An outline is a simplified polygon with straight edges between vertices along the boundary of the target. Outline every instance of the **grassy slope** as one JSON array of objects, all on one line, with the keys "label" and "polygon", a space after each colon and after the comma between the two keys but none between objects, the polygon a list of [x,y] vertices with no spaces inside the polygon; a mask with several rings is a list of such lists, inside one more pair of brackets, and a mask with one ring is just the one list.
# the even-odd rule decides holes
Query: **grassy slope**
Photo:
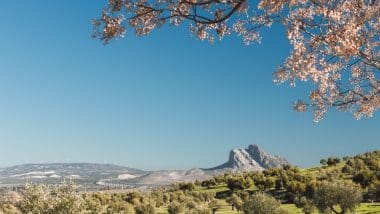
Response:
[{"label": "grassy slope", "polygon": [[[309,174],[316,175],[320,173],[321,171],[328,172],[332,172],[336,170],[342,171],[340,170],[345,166],[345,162],[343,161],[335,166],[331,166],[315,167],[311,168],[303,169],[300,171],[304,174]],[[362,214],[366,213],[367,214],[371,213],[372,214],[376,214],[376,213],[380,214],[380,203],[362,203],[355,211],[355,213]],[[225,185],[219,185],[219,186],[209,189],[202,188],[195,190],[198,191],[203,192],[212,191],[217,193],[220,192],[228,191],[229,190],[227,186]],[[297,208],[294,204],[283,204],[282,207],[286,210],[293,214],[303,214],[302,210]],[[226,203],[225,206],[216,213],[221,214],[240,214],[243,212],[232,211],[230,206]],[[166,208],[161,208],[157,210],[159,214],[167,214]],[[346,177],[345,179],[350,179],[350,177]],[[319,212],[314,212],[317,213]]]},{"label": "grassy slope", "polygon": [[[362,203],[355,211],[356,214],[365,214],[371,213],[375,214],[376,213],[380,213],[380,203],[372,203],[374,204],[368,203]],[[281,206],[287,210],[291,213],[297,214],[301,214],[303,213],[301,209],[296,208],[294,204],[286,204]],[[314,212],[317,213],[319,212]]]},{"label": "grassy slope", "polygon": [[[355,210],[355,214],[376,214],[380,213],[380,203],[363,203]],[[302,210],[297,208],[296,208],[294,204],[283,204],[282,207],[290,213],[295,214],[303,214]],[[234,211],[231,210],[231,207],[226,205],[227,206],[223,206],[223,208],[217,211],[217,214],[242,214],[242,212]],[[160,214],[166,214],[168,213],[166,209],[167,208],[161,208],[157,209],[157,213]],[[315,212],[316,214],[319,212]]]}]

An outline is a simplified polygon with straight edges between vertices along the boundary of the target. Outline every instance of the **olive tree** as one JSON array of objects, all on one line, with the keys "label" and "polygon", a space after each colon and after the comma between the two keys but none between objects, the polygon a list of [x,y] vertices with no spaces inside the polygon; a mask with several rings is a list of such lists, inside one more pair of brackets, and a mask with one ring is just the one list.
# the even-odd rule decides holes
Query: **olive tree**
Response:
[{"label": "olive tree", "polygon": [[155,206],[153,204],[149,203],[142,203],[138,205],[135,208],[135,213],[138,214],[154,214],[156,213]]},{"label": "olive tree", "polygon": [[362,200],[362,192],[360,186],[355,185],[346,183],[341,181],[337,182],[323,182],[318,186],[314,195],[314,204],[319,211],[323,213],[328,213],[330,212],[343,214],[353,210],[358,206],[359,206]]},{"label": "olive tree", "polygon": [[64,182],[57,186],[49,186],[41,184],[27,184],[24,191],[23,196],[23,200],[20,202],[19,207],[22,213],[41,214],[48,214],[52,213],[63,214],[73,214],[81,212],[82,209],[81,204],[81,197],[77,194],[75,185],[71,182]]},{"label": "olive tree", "polygon": [[170,203],[168,207],[168,213],[171,214],[178,214],[184,211],[184,206],[180,203],[175,201],[171,203]]},{"label": "olive tree", "polygon": [[241,198],[235,194],[232,194],[230,198],[228,199],[228,203],[230,203],[232,207],[232,210],[236,209],[238,211],[242,210],[243,204],[243,202]]},{"label": "olive tree", "polygon": [[248,200],[244,202],[243,206],[243,210],[244,214],[278,214],[281,212],[279,208],[280,208],[281,203],[275,199],[275,198],[264,193],[256,193],[248,199]]},{"label": "olive tree", "polygon": [[304,213],[306,214],[310,214],[314,211],[315,207],[312,200],[309,199],[303,196],[301,197],[299,197],[295,198],[294,203],[295,204],[297,208],[301,208]]}]

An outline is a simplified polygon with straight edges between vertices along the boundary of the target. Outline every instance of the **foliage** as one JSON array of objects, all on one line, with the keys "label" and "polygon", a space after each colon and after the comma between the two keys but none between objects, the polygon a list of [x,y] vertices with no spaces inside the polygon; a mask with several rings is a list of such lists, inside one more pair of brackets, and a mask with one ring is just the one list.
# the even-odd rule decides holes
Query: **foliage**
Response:
[{"label": "foliage", "polygon": [[364,170],[357,173],[353,176],[353,181],[360,184],[363,188],[365,188],[369,186],[375,179],[374,173],[369,170]]},{"label": "foliage", "polygon": [[[333,182],[335,183],[322,182],[315,193],[314,199],[314,203],[318,210],[323,213],[329,212],[340,213],[346,213],[349,211],[353,211],[359,205],[362,200],[362,193],[360,187],[342,182]],[[341,211],[338,211],[337,207],[339,207]]]},{"label": "foliage", "polygon": [[305,214],[311,214],[315,208],[313,203],[314,202],[309,199],[303,196],[301,197],[297,197],[294,201],[296,207],[301,208]]},{"label": "foliage", "polygon": [[134,209],[132,205],[126,202],[119,197],[115,196],[113,196],[107,206],[106,213],[109,214],[132,214],[134,213]]},{"label": "foliage", "polygon": [[193,183],[179,183],[178,185],[180,190],[184,190],[193,191],[195,188],[195,184]]},{"label": "foliage", "polygon": [[243,206],[243,202],[242,199],[235,194],[232,194],[230,198],[229,197],[228,202],[231,204],[232,208],[232,209],[236,209],[237,211],[241,211]]},{"label": "foliage", "polygon": [[135,209],[135,213],[138,214],[154,214],[156,213],[155,206],[153,204],[149,203],[141,203],[141,204],[136,206]]},{"label": "foliage", "polygon": [[0,207],[0,214],[21,214],[21,211],[17,209],[14,205],[7,203],[5,204],[1,204]]},{"label": "foliage", "polygon": [[368,191],[366,195],[365,195],[367,199],[373,202],[374,201],[380,201],[380,182],[378,179],[376,182],[372,184],[368,187]]},{"label": "foliage", "polygon": [[230,34],[235,33],[243,38],[244,43],[261,42],[260,32],[262,28],[271,26],[275,23],[281,24],[286,30],[289,42],[292,47],[292,51],[285,61],[274,73],[274,82],[279,83],[289,82],[291,86],[295,86],[297,81],[309,81],[316,87],[308,93],[310,102],[296,101],[293,108],[297,111],[302,112],[308,109],[313,110],[315,122],[321,120],[329,109],[335,107],[339,110],[353,112],[354,116],[358,119],[364,116],[371,117],[376,110],[380,108],[380,82],[378,74],[380,70],[380,21],[380,0],[353,0],[349,1],[341,0],[305,0],[299,1],[277,0],[261,0],[257,3],[244,0],[224,0],[220,1],[208,0],[108,0],[108,5],[102,12],[100,18],[93,20],[94,32],[93,36],[99,38],[105,43],[117,37],[123,37],[128,28],[134,29],[137,36],[147,35],[154,29],[159,28],[167,22],[171,25],[176,26],[187,23],[191,32],[199,39],[213,42],[215,37],[221,39]]},{"label": "foliage", "polygon": [[244,202],[243,207],[244,214],[275,214],[280,213],[279,208],[281,204],[281,203],[274,198],[266,194],[262,193],[257,193],[251,197],[246,201]]},{"label": "foliage", "polygon": [[207,187],[209,189],[214,186],[216,186],[217,183],[216,183],[215,179],[211,179],[207,180],[202,181],[202,183],[201,183],[203,187]]},{"label": "foliage", "polygon": [[329,157],[326,162],[328,166],[333,166],[339,163],[340,163],[340,159],[336,157]]},{"label": "foliage", "polygon": [[[75,213],[83,214],[114,213],[124,214],[133,213],[179,213],[208,214],[213,211],[224,213],[238,213],[242,211],[246,213],[259,213],[263,212],[282,213],[311,213],[314,208],[322,212],[346,213],[353,210],[363,201],[375,202],[380,200],[380,180],[379,171],[380,151],[373,151],[351,157],[345,157],[343,162],[302,170],[296,167],[288,165],[281,168],[272,168],[259,172],[227,173],[219,175],[205,182],[189,183],[180,183],[167,187],[156,188],[147,192],[139,191],[131,191],[120,193],[100,192],[78,193],[75,184],[68,182],[54,186],[27,184],[22,194],[12,191],[0,195],[0,213],[64,214]],[[293,203],[299,208],[286,206],[279,207],[280,203]],[[361,208],[362,212],[375,210],[369,207]],[[212,188],[205,184],[212,183]],[[348,166],[350,170],[342,170]]]},{"label": "foliage", "polygon": [[320,162],[320,164],[325,165],[327,164],[327,160],[325,159],[321,159]]},{"label": "foliage", "polygon": [[168,214],[178,214],[184,211],[184,206],[182,204],[175,201],[171,203],[168,207]]},{"label": "foliage", "polygon": [[24,192],[23,199],[19,206],[22,213],[41,214],[50,214],[54,213],[59,214],[65,214],[76,213],[80,212],[80,198],[76,192],[76,188],[72,182],[65,182],[60,185],[55,187],[49,187],[45,185],[39,185],[27,184]]},{"label": "foliage", "polygon": [[188,213],[191,214],[211,214],[211,210],[207,208],[201,207],[198,208],[190,209]]},{"label": "foliage", "polygon": [[211,210],[216,211],[222,208],[223,205],[222,204],[221,200],[217,199],[215,199],[211,200],[208,204],[208,206]]},{"label": "foliage", "polygon": [[93,196],[99,195],[100,194],[95,194],[93,195],[85,195],[83,196],[84,200],[83,205],[84,209],[86,210],[88,214],[94,214],[101,213],[102,209],[103,211],[103,206],[98,198]]},{"label": "foliage", "polygon": [[237,190],[243,190],[245,189],[244,180],[244,179],[240,177],[241,178],[234,178],[236,177],[228,179],[227,184],[228,188],[233,192]]}]

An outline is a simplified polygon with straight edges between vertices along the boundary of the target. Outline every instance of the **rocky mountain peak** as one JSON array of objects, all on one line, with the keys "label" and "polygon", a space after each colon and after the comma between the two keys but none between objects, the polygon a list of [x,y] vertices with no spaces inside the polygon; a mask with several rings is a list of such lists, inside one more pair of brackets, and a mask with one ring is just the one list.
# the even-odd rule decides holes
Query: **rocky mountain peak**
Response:
[{"label": "rocky mountain peak", "polygon": [[283,158],[269,154],[257,145],[253,144],[248,146],[248,148],[244,148],[236,149],[231,150],[229,156],[229,160],[225,163],[219,166],[213,168],[210,170],[220,169],[218,170],[225,169],[229,169],[241,171],[251,170],[255,170],[257,171],[265,169],[272,167],[278,167],[289,163]]},{"label": "rocky mountain peak", "polygon": [[286,165],[290,163],[285,159],[279,156],[277,156],[269,154],[259,147],[260,146],[254,145],[250,145],[247,150],[247,151],[255,161],[261,165],[264,168],[276,167]]},{"label": "rocky mountain peak", "polygon": [[39,164],[27,164],[4,168],[0,168],[0,184],[3,186],[14,186],[18,185],[23,186],[26,181],[50,184],[59,184],[65,179],[74,179],[78,186],[87,189],[99,190],[105,187],[110,188],[139,188],[154,187],[179,182],[188,182],[198,180],[205,180],[222,173],[233,171],[233,172],[246,171],[260,171],[270,167],[276,167],[288,164],[286,160],[280,157],[269,154],[257,145],[249,145],[248,148],[241,148],[230,150],[228,161],[223,164],[213,168],[203,169],[205,168],[196,168],[188,170],[169,170],[147,171],[109,164],[81,163],[61,163]]},{"label": "rocky mountain peak", "polygon": [[264,150],[257,145],[255,144],[251,145],[250,146],[249,144],[248,149],[246,149],[249,154],[256,156],[259,158],[260,158],[264,157],[268,155]]},{"label": "rocky mountain peak", "polygon": [[230,168],[232,168],[237,169],[237,168],[246,170],[251,169],[258,170],[262,170],[261,166],[251,158],[250,154],[244,149],[234,149],[230,151],[229,160],[227,163],[230,163]]}]

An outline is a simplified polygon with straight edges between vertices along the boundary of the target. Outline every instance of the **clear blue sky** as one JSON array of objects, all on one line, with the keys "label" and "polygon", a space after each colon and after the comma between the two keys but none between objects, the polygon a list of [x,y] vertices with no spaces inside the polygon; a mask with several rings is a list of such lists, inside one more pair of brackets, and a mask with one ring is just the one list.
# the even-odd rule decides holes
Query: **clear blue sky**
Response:
[{"label": "clear blue sky", "polygon": [[275,29],[265,34],[262,45],[243,46],[239,38],[232,37],[212,45],[197,40],[189,35],[185,28],[166,28],[152,33],[150,37],[136,38],[131,31],[127,33],[127,39],[119,40],[106,46],[91,38],[91,19],[98,16],[106,1],[44,1],[35,0],[31,1],[0,1],[0,8],[0,118],[0,167],[24,163],[59,162],[89,162],[112,163],[144,169],[182,169],[194,167],[210,167],[226,161],[230,148],[243,147],[256,143],[271,153],[278,154],[301,166],[311,166],[317,164],[321,158],[332,155],[343,156],[380,148],[379,137],[380,117],[376,113],[374,118],[357,121],[348,113],[329,112],[326,119],[317,124],[313,122],[311,113],[296,113],[291,110],[292,102],[306,94],[306,87],[301,85],[292,89],[286,84],[279,86],[272,83],[272,72],[284,59],[289,52],[284,32],[280,29]]}]

